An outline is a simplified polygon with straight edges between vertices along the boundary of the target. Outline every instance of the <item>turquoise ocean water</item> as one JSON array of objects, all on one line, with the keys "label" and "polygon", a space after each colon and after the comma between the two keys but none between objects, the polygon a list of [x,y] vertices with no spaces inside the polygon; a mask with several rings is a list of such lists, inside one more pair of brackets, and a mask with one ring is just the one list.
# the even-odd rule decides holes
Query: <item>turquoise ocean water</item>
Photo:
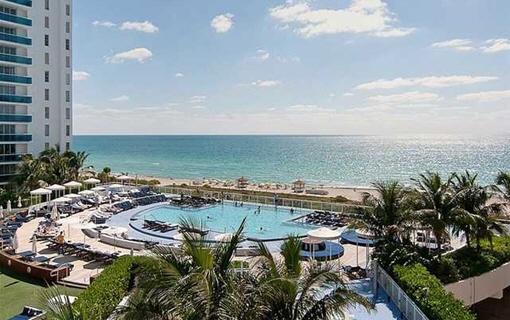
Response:
[{"label": "turquoise ocean water", "polygon": [[111,167],[113,172],[124,172],[176,178],[207,178],[234,179],[243,175],[257,182],[280,182],[287,183],[299,178],[309,183],[339,186],[366,186],[376,180],[398,179],[405,183],[427,169],[446,173],[456,171],[468,170],[478,173],[483,183],[491,183],[499,170],[510,170],[510,136],[470,137],[448,136],[74,136],[73,149],[90,153],[88,164],[99,170],[106,166]]}]

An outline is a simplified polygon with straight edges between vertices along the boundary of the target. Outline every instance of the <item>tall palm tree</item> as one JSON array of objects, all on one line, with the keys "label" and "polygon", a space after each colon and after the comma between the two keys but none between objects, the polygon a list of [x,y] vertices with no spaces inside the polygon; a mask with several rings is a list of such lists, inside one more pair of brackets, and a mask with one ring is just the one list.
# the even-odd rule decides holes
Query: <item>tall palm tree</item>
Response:
[{"label": "tall palm tree", "polygon": [[289,237],[282,246],[281,259],[276,259],[262,242],[259,246],[261,256],[254,270],[258,288],[253,298],[254,305],[260,306],[258,319],[302,320],[309,319],[336,319],[342,316],[345,309],[356,305],[360,305],[370,311],[374,308],[369,300],[349,289],[338,272],[333,272],[330,264],[319,265],[313,261],[303,265],[300,259],[300,253],[301,243],[296,237]]},{"label": "tall palm tree", "polygon": [[498,184],[500,193],[503,195],[504,199],[508,202],[510,202],[510,172],[508,172],[500,171],[497,176],[496,179],[496,184],[497,186]]},{"label": "tall palm tree", "polygon": [[[426,173],[420,175],[418,179],[412,179],[415,183],[419,196],[419,200],[416,205],[418,214],[422,225],[430,227],[435,238],[439,248],[442,243],[449,238],[448,228],[451,224],[452,220],[452,213],[456,206],[455,197],[451,188],[453,176],[452,174],[445,182],[441,177],[439,173],[427,171]],[[441,255],[441,250],[438,250],[439,258]]]},{"label": "tall palm tree", "polygon": [[372,184],[376,191],[376,196],[369,193],[363,193],[362,198],[362,203],[368,207],[362,208],[353,217],[351,227],[363,229],[373,233],[376,238],[381,238],[391,242],[401,242],[411,228],[413,217],[410,208],[410,203],[409,194],[398,181],[390,181],[388,182],[376,182]]}]

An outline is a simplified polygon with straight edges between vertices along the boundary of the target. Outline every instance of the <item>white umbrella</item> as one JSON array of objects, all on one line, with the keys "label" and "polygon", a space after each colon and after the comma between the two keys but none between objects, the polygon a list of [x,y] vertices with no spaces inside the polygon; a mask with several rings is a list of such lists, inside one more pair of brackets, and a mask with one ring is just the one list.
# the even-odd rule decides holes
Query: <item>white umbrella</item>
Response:
[{"label": "white umbrella", "polygon": [[50,219],[55,220],[59,220],[59,216],[57,208],[56,204],[55,206],[54,204],[50,215]]},{"label": "white umbrella", "polygon": [[66,189],[66,187],[61,185],[55,184],[52,185],[48,187],[45,188],[52,191],[62,191]]},{"label": "white umbrella", "polygon": [[96,184],[102,182],[98,179],[94,178],[90,178],[83,181],[86,184]]},{"label": "white umbrella", "polygon": [[333,230],[325,227],[321,227],[321,228],[313,230],[307,232],[307,235],[312,238],[323,240],[334,240],[340,238],[340,231],[336,230]]},{"label": "white umbrella", "polygon": [[20,195],[18,198],[18,205],[17,203],[18,208],[20,208],[24,205],[22,205],[22,200]]},{"label": "white umbrella", "polygon": [[89,190],[96,191],[103,191],[107,190],[103,187],[99,186],[97,187],[92,188]]},{"label": "white umbrella", "polygon": [[12,244],[12,248],[15,252],[18,248],[18,237],[16,233],[14,236],[14,238]]},{"label": "white umbrella", "polygon": [[232,238],[233,234],[231,233],[225,233],[223,234],[219,234],[214,237],[215,241],[220,242],[229,242]]},{"label": "white umbrella", "polygon": [[35,257],[36,256],[37,256],[38,251],[37,250],[37,239],[35,233],[32,238],[32,251]]},{"label": "white umbrella", "polygon": [[122,175],[118,177],[117,176],[117,180],[121,181],[130,180],[133,178],[126,175]]},{"label": "white umbrella", "polygon": [[10,214],[12,210],[11,206],[11,202],[12,201],[8,200],[7,205],[7,209],[6,209],[9,214]]},{"label": "white umbrella", "polygon": [[68,188],[78,188],[82,186],[82,184],[78,182],[74,181],[69,181],[71,182],[64,183],[64,186]]},{"label": "white umbrella", "polygon": [[4,217],[3,212],[4,208],[3,210],[3,206],[0,205],[0,219],[3,219]]}]

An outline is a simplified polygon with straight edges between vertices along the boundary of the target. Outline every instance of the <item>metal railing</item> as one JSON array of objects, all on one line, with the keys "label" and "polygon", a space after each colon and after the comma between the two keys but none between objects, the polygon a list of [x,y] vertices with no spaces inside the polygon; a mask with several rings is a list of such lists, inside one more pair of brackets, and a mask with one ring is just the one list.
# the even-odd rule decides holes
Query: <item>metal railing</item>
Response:
[{"label": "metal railing", "polygon": [[384,269],[377,265],[377,261],[373,261],[373,270],[374,284],[381,286],[405,317],[406,319],[411,320],[428,320],[428,318],[423,312],[405,292],[392,278]]}]

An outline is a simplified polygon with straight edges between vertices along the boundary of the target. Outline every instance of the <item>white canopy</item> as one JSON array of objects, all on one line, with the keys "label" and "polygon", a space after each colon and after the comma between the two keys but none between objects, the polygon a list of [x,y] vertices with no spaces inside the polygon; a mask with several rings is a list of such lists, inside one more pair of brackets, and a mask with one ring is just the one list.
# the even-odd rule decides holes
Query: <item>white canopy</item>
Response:
[{"label": "white canopy", "polygon": [[81,198],[82,196],[77,194],[71,193],[64,196],[67,198],[73,199],[76,198]]},{"label": "white canopy", "polygon": [[98,179],[94,178],[91,178],[84,180],[84,183],[87,184],[96,184],[102,182]]},{"label": "white canopy", "polygon": [[54,184],[46,188],[47,189],[53,191],[62,191],[66,189],[64,186],[56,184]]},{"label": "white canopy", "polygon": [[130,180],[133,178],[126,175],[122,175],[118,177],[115,179],[122,181],[126,180]]},{"label": "white canopy", "polygon": [[35,190],[30,191],[30,195],[48,195],[52,193],[52,191],[44,188],[40,188]]},{"label": "white canopy", "polygon": [[70,188],[75,188],[80,187],[83,185],[80,183],[75,181],[71,181],[66,183],[65,182],[64,186]]},{"label": "white canopy", "polygon": [[0,205],[0,219],[3,219],[4,218],[3,211],[4,210],[2,205]]},{"label": "white canopy", "polygon": [[324,240],[334,240],[339,238],[340,236],[340,231],[336,230],[333,230],[325,227],[321,227],[321,228],[313,230],[307,232],[307,235],[311,238],[319,239]]},{"label": "white canopy", "polygon": [[103,191],[107,190],[103,187],[99,186],[92,188],[89,190],[96,191]]},{"label": "white canopy", "polygon": [[67,197],[61,197],[59,198],[54,199],[50,202],[57,203],[66,203],[71,201],[73,200]]},{"label": "white canopy", "polygon": [[125,186],[118,184],[112,184],[108,187],[111,189],[115,189],[122,188]]},{"label": "white canopy", "polygon": [[231,233],[225,233],[223,234],[219,234],[214,237],[215,241],[220,242],[229,242],[232,238],[233,234]]},{"label": "white canopy", "polygon": [[79,195],[91,195],[95,194],[95,192],[91,190],[86,190],[78,192]]}]

